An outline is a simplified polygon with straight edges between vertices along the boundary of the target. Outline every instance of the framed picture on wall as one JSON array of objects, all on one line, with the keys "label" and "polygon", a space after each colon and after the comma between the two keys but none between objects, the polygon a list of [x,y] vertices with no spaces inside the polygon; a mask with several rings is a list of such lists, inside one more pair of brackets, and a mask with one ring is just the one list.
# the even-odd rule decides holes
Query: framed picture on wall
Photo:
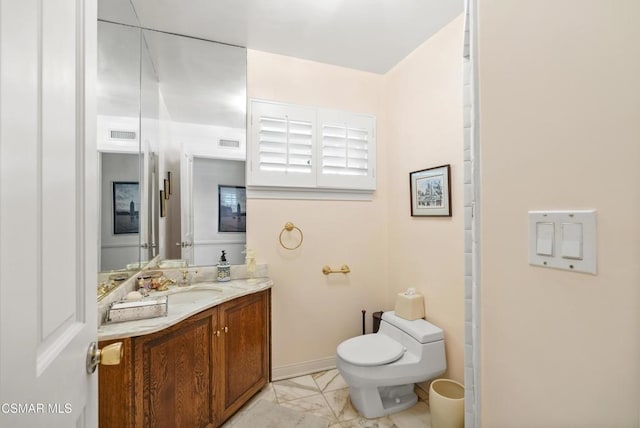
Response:
[{"label": "framed picture on wall", "polygon": [[411,216],[452,216],[451,201],[450,174],[450,166],[448,164],[432,168],[411,172],[410,177]]},{"label": "framed picture on wall", "polygon": [[122,234],[135,234],[139,232],[139,207],[140,203],[139,182],[113,182],[113,230],[115,235]]},{"label": "framed picture on wall", "polygon": [[241,186],[218,185],[218,232],[246,232],[246,188]]}]

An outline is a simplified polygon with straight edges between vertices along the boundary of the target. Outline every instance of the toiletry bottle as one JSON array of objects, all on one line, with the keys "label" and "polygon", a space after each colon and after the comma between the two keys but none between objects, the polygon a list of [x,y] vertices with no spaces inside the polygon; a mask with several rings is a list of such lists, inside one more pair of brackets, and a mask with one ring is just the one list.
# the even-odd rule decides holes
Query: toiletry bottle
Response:
[{"label": "toiletry bottle", "polygon": [[226,259],[226,253],[223,249],[219,262],[217,265],[217,281],[222,282],[231,280],[230,271],[230,266]]}]

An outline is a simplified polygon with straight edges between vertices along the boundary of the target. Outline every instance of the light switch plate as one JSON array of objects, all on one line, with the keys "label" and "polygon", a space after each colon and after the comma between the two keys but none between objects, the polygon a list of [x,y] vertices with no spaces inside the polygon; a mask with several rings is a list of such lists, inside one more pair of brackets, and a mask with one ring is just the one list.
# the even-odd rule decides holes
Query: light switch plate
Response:
[{"label": "light switch plate", "polygon": [[[529,263],[532,265],[595,274],[597,273],[596,266],[596,210],[571,210],[569,211],[529,211]],[[553,242],[549,243],[550,238]]]}]

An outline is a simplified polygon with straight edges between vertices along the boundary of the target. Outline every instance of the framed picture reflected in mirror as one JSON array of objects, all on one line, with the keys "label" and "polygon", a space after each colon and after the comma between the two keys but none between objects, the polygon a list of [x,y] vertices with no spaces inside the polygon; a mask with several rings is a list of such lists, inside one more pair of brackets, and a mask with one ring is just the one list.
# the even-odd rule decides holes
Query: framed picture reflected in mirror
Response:
[{"label": "framed picture reflected in mirror", "polygon": [[125,234],[134,234],[139,233],[139,217],[140,195],[138,182],[113,182],[113,231],[114,235]]},{"label": "framed picture reflected in mirror", "polygon": [[242,186],[218,185],[218,232],[246,232],[246,188]]}]

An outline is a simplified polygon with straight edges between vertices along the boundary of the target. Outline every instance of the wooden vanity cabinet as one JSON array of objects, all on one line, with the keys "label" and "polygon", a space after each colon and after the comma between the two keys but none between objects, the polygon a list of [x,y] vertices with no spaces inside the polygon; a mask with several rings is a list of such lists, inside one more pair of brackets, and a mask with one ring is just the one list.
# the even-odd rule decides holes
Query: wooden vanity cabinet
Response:
[{"label": "wooden vanity cabinet", "polygon": [[117,342],[123,342],[123,357],[120,364],[112,366],[98,365],[98,389],[99,427],[130,427],[134,425],[132,420],[134,408],[134,404],[132,399],[134,387],[133,385],[132,354],[131,337],[122,339],[103,341],[99,342],[99,348],[101,349],[110,344]]},{"label": "wooden vanity cabinet", "polygon": [[[125,354],[123,362],[117,366],[99,366],[99,419],[101,428],[119,427],[218,427],[270,380],[270,289],[261,292],[240,297],[199,313],[171,327],[155,333],[123,340]],[[115,341],[100,342],[101,347]]]},{"label": "wooden vanity cabinet", "polygon": [[247,400],[268,383],[270,376],[270,351],[269,301],[267,293],[257,293],[225,303],[219,307],[218,319],[221,333],[220,348],[220,371],[221,377],[219,385],[220,409],[221,420],[226,420],[242,406]]},{"label": "wooden vanity cabinet", "polygon": [[133,398],[135,405],[134,418],[136,427],[215,427],[218,419],[216,409],[216,389],[215,356],[218,347],[216,343],[217,319],[216,308],[212,308],[191,317],[161,332],[133,338],[133,373],[135,394]]}]

